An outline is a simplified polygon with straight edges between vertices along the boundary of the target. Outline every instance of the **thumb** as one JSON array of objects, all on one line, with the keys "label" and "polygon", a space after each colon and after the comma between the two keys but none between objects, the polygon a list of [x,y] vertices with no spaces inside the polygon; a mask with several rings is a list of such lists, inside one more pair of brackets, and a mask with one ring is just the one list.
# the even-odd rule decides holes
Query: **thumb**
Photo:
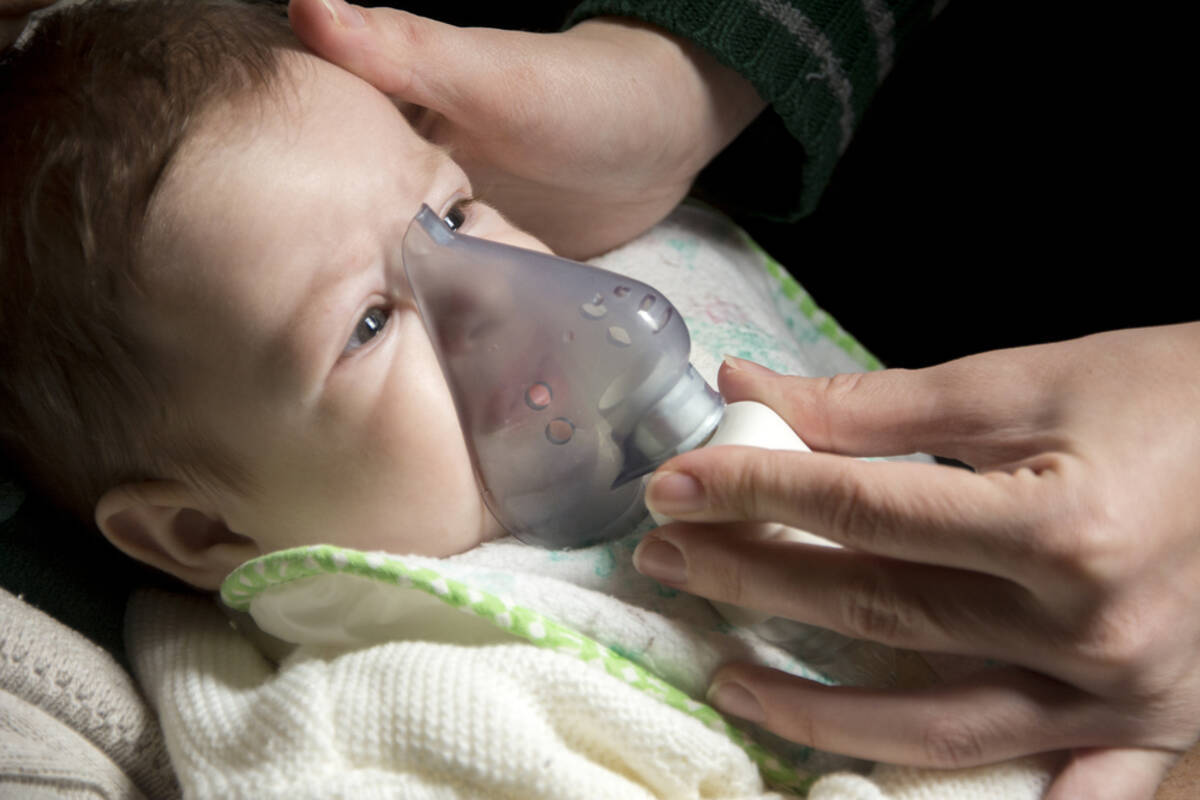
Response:
[{"label": "thumb", "polygon": [[718,374],[720,392],[729,403],[750,400],[766,404],[787,421],[813,450],[851,455],[893,455],[921,449],[926,445],[912,440],[923,439],[916,426],[923,415],[928,423],[935,417],[928,391],[909,373],[901,370],[872,373],[847,373],[828,377],[810,378],[780,374],[753,362],[727,356]]},{"label": "thumb", "polygon": [[301,42],[321,57],[355,74],[389,96],[442,112],[454,96],[455,77],[470,68],[472,51],[459,28],[427,18],[388,8],[365,9],[339,0],[290,0],[288,12],[292,28]]},{"label": "thumb", "polygon": [[727,401],[754,400],[764,403],[785,419],[813,450],[857,456],[899,455],[920,451],[953,457],[968,463],[998,463],[1027,456],[1024,434],[1034,433],[1039,419],[1038,409],[1046,388],[1031,375],[1031,366],[1019,351],[997,351],[918,370],[894,369],[811,378],[781,375],[757,364],[729,357],[719,372],[719,389]]}]

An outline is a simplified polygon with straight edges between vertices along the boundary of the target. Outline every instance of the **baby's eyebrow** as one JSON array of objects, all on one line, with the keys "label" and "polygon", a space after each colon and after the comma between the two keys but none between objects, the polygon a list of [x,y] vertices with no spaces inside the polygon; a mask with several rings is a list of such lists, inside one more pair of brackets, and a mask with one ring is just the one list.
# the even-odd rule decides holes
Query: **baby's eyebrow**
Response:
[{"label": "baby's eyebrow", "polygon": [[430,146],[426,153],[426,169],[433,171],[445,160],[449,160],[457,166],[458,162],[455,158],[452,144],[440,144],[425,140]]},{"label": "baby's eyebrow", "polygon": [[341,352],[342,344],[335,342],[326,343],[319,340],[315,331],[322,335],[328,335],[332,326],[322,325],[330,310],[337,308],[337,298],[331,299],[339,286],[364,269],[367,256],[361,252],[352,251],[338,256],[330,265],[311,270],[309,279],[301,291],[297,293],[298,301],[288,314],[271,342],[265,355],[268,369],[294,373],[298,365],[307,379],[310,372],[326,361],[327,353]]}]

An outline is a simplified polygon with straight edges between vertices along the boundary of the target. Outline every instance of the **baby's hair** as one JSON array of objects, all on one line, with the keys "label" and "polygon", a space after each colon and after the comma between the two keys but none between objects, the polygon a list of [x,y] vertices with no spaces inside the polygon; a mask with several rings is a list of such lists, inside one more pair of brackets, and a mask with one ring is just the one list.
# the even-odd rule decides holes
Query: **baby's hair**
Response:
[{"label": "baby's hair", "polygon": [[88,520],[101,493],[121,482],[159,477],[166,466],[220,480],[231,479],[216,449],[186,432],[187,424],[171,412],[170,393],[129,321],[128,309],[142,297],[139,279],[142,233],[153,196],[173,157],[205,110],[238,97],[259,95],[277,85],[283,53],[299,49],[280,3],[227,0],[94,0],[47,15],[23,43],[0,57],[0,368],[0,445],[6,458],[56,500]]}]

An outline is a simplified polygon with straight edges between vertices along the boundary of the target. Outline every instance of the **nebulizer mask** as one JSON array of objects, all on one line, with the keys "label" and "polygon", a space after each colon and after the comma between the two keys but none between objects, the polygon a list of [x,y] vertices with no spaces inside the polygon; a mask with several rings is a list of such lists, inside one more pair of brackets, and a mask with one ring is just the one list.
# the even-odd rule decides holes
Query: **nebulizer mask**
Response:
[{"label": "nebulizer mask", "polygon": [[582,263],[457,233],[426,205],[411,222],[403,242],[402,258],[408,281],[453,396],[486,503],[501,525],[523,542],[548,548],[578,547],[626,535],[645,517],[642,477],[674,455],[696,447],[710,437],[723,417],[724,402],[689,363],[690,337],[682,316],[657,290],[639,281]]},{"label": "nebulizer mask", "polygon": [[[458,233],[426,205],[411,222],[403,243],[402,258],[409,283],[451,391],[487,505],[502,526],[525,543],[552,549],[580,547],[627,535],[646,517],[642,478],[672,456],[702,445],[739,444],[778,449],[808,450],[789,425],[765,405],[752,402],[726,404],[689,363],[690,337],[682,316],[669,301],[649,285],[600,268]],[[789,647],[832,676],[861,685],[889,685],[896,679],[892,649],[851,639],[820,628],[717,602],[716,609],[730,621]],[[808,545],[833,545],[805,531],[785,529],[778,535]]]}]

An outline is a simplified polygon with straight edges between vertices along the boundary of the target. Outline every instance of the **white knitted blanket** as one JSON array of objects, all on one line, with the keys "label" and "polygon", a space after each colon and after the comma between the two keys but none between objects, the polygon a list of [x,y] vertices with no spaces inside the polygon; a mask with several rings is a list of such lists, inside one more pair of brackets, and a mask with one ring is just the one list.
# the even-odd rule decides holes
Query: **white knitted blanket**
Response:
[{"label": "white knitted blanket", "polygon": [[819,800],[906,798],[1038,798],[1050,776],[1045,766],[1029,760],[974,770],[943,772],[878,766],[867,776],[865,764],[764,738],[769,752],[700,701],[709,673],[728,659],[750,660],[818,678],[788,652],[724,623],[704,601],[658,587],[632,570],[627,559],[637,537],[567,554],[537,550],[507,539],[446,560],[318,547],[275,553],[246,565],[227,579],[222,597],[252,614],[261,629],[293,645],[276,668],[203,598],[141,595],[130,610],[130,643],[139,677],[161,718],[172,760],[187,797],[690,798],[775,798],[805,793]]},{"label": "white knitted blanket", "polygon": [[159,728],[129,675],[111,655],[75,631],[0,588],[0,798],[16,800],[175,800],[180,796]]}]

